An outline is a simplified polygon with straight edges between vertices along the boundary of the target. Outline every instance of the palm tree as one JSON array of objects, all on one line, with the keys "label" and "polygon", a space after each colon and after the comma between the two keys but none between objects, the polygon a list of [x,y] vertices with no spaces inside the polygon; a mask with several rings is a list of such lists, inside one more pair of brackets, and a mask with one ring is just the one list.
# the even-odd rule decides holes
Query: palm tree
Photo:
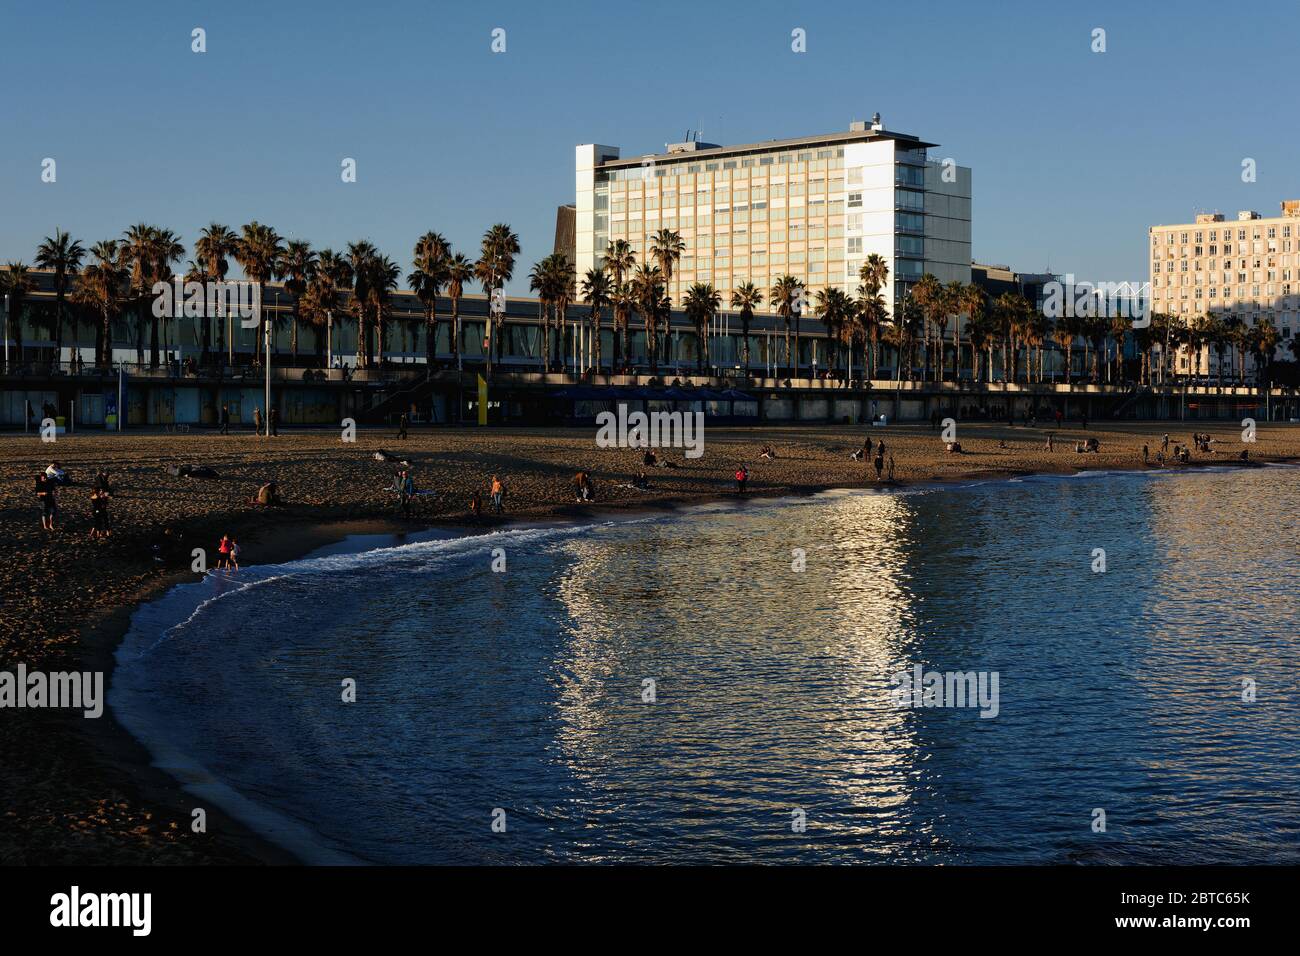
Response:
[{"label": "palm tree", "polygon": [[1065,352],[1064,371],[1064,378],[1067,385],[1071,384],[1072,374],[1072,353],[1074,341],[1079,332],[1079,321],[1073,314],[1063,315],[1056,319],[1053,334],[1056,343]]},{"label": "palm tree", "polygon": [[[963,285],[959,297],[959,310],[965,312],[968,317],[967,327],[968,331],[968,338],[970,328],[981,323],[987,306],[987,297],[982,287],[974,283]],[[977,364],[975,357],[976,348],[972,344],[972,381],[978,381]],[[955,327],[955,345],[957,345],[957,327]]]},{"label": "palm tree", "polygon": [[666,288],[671,283],[674,265],[679,261],[686,247],[684,242],[679,234],[666,228],[662,228],[651,237],[650,248],[651,254],[657,263],[662,274],[662,282]]},{"label": "palm tree", "polygon": [[[925,323],[923,327],[924,355],[923,379],[928,378],[930,367],[930,325],[938,322],[940,316],[946,316],[945,291],[943,286],[935,276],[926,272],[912,288],[910,299],[920,310]],[[942,344],[942,331],[939,337]]]},{"label": "palm tree", "polygon": [[1258,321],[1252,330],[1252,347],[1257,366],[1256,383],[1267,388],[1271,382],[1271,367],[1277,345],[1280,339],[1278,331],[1270,319],[1266,317]]},{"label": "palm tree", "polygon": [[26,294],[35,290],[35,284],[29,273],[29,267],[23,262],[10,261],[6,266],[6,271],[0,274],[0,293],[8,297],[6,316],[6,338],[14,340],[20,361],[23,349],[21,323],[21,307]]},{"label": "palm tree", "polygon": [[436,362],[437,320],[437,298],[448,279],[450,246],[446,239],[438,233],[427,232],[416,242],[413,253],[413,270],[408,276],[408,284],[424,308],[427,368],[431,371]]},{"label": "palm tree", "polygon": [[315,269],[310,279],[305,298],[306,314],[316,329],[317,358],[322,367],[326,366],[325,343],[331,332],[333,312],[339,308],[341,291],[351,289],[353,278],[353,269],[348,259],[331,249],[322,249],[317,256]]},{"label": "palm tree", "polygon": [[589,307],[592,330],[593,364],[596,373],[599,374],[601,366],[601,331],[602,309],[611,303],[612,284],[608,275],[601,269],[588,270],[582,282],[581,291],[583,300]]},{"label": "palm tree", "polygon": [[96,329],[95,361],[102,368],[111,365],[112,320],[120,307],[127,275],[121,264],[119,242],[110,239],[96,243],[89,251],[94,261],[82,270],[72,297],[73,301],[98,313],[99,319]]},{"label": "palm tree", "polygon": [[1116,315],[1110,318],[1109,327],[1110,334],[1115,346],[1115,372],[1113,382],[1120,382],[1123,377],[1123,354],[1125,342],[1132,329],[1132,319],[1121,315]]},{"label": "palm tree", "polygon": [[822,320],[828,331],[828,347],[834,347],[828,362],[828,369],[834,373],[839,371],[840,350],[837,345],[847,336],[852,338],[848,326],[853,310],[850,299],[844,291],[836,287],[819,289],[816,299],[818,311],[822,313]]},{"label": "palm tree", "polygon": [[738,286],[732,293],[730,302],[731,307],[739,310],[742,328],[742,362],[745,375],[749,376],[749,361],[750,353],[749,332],[755,308],[763,302],[763,293],[751,282],[747,281]]},{"label": "palm tree", "polygon": [[459,304],[464,291],[465,284],[474,278],[474,264],[461,253],[454,253],[447,262],[447,296],[451,302],[452,314],[451,323],[452,352],[458,368],[460,367],[460,342],[461,338]]},{"label": "palm tree", "polygon": [[[86,252],[80,242],[72,239],[66,231],[56,228],[54,236],[45,238],[38,248],[34,261],[37,266],[52,272],[56,299],[56,310],[54,326],[54,355],[56,363],[61,361],[63,338],[63,321],[64,307],[70,279],[78,273]],[[80,352],[76,344],[77,334],[77,322],[75,311],[72,316],[73,365],[77,364]]]},{"label": "palm tree", "polygon": [[[971,350],[972,360],[972,381],[978,383],[980,379],[980,357],[984,349],[991,348],[991,330],[987,320],[983,314],[973,316],[967,327],[967,335]],[[992,362],[990,353],[990,360],[988,364],[988,376],[991,383]],[[979,288],[973,285],[967,288]]]},{"label": "palm tree", "polygon": [[663,313],[662,304],[665,297],[663,283],[663,274],[659,266],[638,265],[631,280],[632,296],[643,319],[647,346],[647,356],[651,365],[652,375],[658,375],[658,345],[659,321]]},{"label": "palm tree", "polygon": [[[564,254],[557,253],[549,257],[552,261],[549,270],[552,276],[552,281],[554,297],[553,306],[555,310],[557,332],[556,343],[557,353],[563,346],[563,337],[565,324],[567,320],[567,308],[576,295],[576,273],[573,265]],[[560,365],[564,366],[564,360],[561,356]]]},{"label": "palm tree", "polygon": [[687,316],[691,319],[696,331],[698,343],[697,354],[697,370],[703,373],[708,356],[708,337],[707,333],[709,325],[721,307],[721,296],[711,284],[696,282],[690,286],[684,298],[683,306]]},{"label": "palm tree", "polygon": [[1222,319],[1223,337],[1233,356],[1233,369],[1234,377],[1240,381],[1244,341],[1243,337],[1244,323],[1240,317],[1234,314]]},{"label": "palm tree", "polygon": [[[770,301],[785,322],[785,344],[786,360],[790,375],[798,376],[799,328],[803,299],[806,288],[802,281],[791,275],[786,274],[779,277],[770,290]],[[791,333],[792,319],[794,327],[794,354],[792,358],[791,350]]]},{"label": "palm tree", "polygon": [[629,282],[615,283],[611,291],[612,316],[614,328],[613,344],[614,348],[614,357],[613,368],[616,373],[630,364],[630,355],[628,337],[631,312],[636,304]]},{"label": "palm tree", "polygon": [[882,329],[887,315],[887,308],[883,296],[878,292],[872,294],[866,284],[861,284],[856,291],[857,298],[854,304],[855,324],[860,326],[863,338],[863,351],[864,377],[869,380],[874,377],[878,359],[877,352]]},{"label": "palm tree", "polygon": [[553,303],[554,278],[550,263],[546,258],[535,263],[529,275],[529,289],[537,295],[539,324],[541,328],[541,350],[544,372],[550,372],[551,366],[550,333],[551,311]]},{"label": "palm tree", "polygon": [[636,265],[636,255],[631,245],[627,240],[620,239],[609,242],[604,253],[601,267],[612,277],[615,288],[623,283],[625,276],[629,275]]},{"label": "palm tree", "polygon": [[309,242],[302,240],[289,240],[277,266],[277,271],[284,282],[284,288],[293,295],[291,338],[291,352],[295,365],[298,357],[299,322],[301,311],[301,302],[318,265],[318,255],[311,247]]},{"label": "palm tree", "polygon": [[[159,318],[147,304],[157,283],[170,281],[172,276],[172,263],[180,260],[184,254],[184,248],[174,232],[140,223],[130,227],[124,234],[124,256],[131,272],[130,287],[141,315],[147,309],[150,314],[150,366],[156,368],[159,363]],[[143,333],[144,325],[142,317],[137,324],[136,352],[138,362],[143,363]]]},{"label": "palm tree", "polygon": [[888,279],[889,273],[888,261],[882,256],[876,253],[870,253],[859,270],[859,278],[862,284],[858,290],[860,315],[871,342],[871,375],[878,368],[879,354],[879,344],[882,328],[887,316],[887,308],[881,293]]},{"label": "palm tree", "polygon": [[[244,225],[232,255],[240,265],[247,279],[256,285],[260,301],[264,285],[273,277],[284,251],[283,240],[272,227],[254,221]],[[259,328],[254,341],[254,365],[261,365],[262,334],[263,330]]]},{"label": "palm tree", "polygon": [[[944,309],[953,322],[953,382],[962,377],[962,321],[961,316],[966,307],[966,285],[954,280],[944,287]],[[943,359],[944,345],[940,343],[939,355]],[[939,369],[943,368],[942,362]]]},{"label": "palm tree", "polygon": [[375,275],[375,263],[379,256],[377,248],[366,239],[348,244],[347,260],[353,281],[351,310],[357,322],[357,338],[356,359],[358,367],[368,367],[372,362],[370,317],[371,291],[370,285]]},{"label": "palm tree", "polygon": [[[195,245],[194,253],[198,261],[203,264],[207,280],[224,283],[229,267],[228,259],[234,254],[238,240],[234,233],[226,226],[213,222],[203,229]],[[201,364],[208,365],[211,343],[211,316],[203,325],[201,352]],[[218,323],[218,351],[224,351],[226,336],[230,336],[233,351],[233,328],[223,329],[222,324]],[[228,314],[226,318],[226,326],[233,326],[233,317]]]},{"label": "palm tree", "polygon": [[[482,240],[480,257],[476,266],[476,273],[490,301],[512,277],[516,258],[520,251],[519,239],[506,223],[498,223],[487,229]],[[504,312],[498,312],[494,309],[489,317],[487,338],[486,371],[490,378],[493,365],[492,344],[495,340],[498,358],[503,355],[503,344],[500,332],[504,322]]]}]

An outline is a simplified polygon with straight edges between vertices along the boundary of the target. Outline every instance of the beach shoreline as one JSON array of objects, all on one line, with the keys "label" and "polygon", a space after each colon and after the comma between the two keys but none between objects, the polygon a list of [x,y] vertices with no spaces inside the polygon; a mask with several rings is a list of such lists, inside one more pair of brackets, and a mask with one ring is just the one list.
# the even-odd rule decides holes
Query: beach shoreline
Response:
[{"label": "beach shoreline", "polygon": [[[0,745],[30,774],[17,773],[26,800],[8,813],[19,821],[18,834],[42,832],[21,851],[7,840],[0,847],[0,861],[8,863],[124,862],[285,865],[299,862],[293,855],[217,809],[209,806],[207,834],[188,833],[192,799],[181,783],[153,763],[147,750],[111,713],[90,722],[66,712],[26,713],[22,722],[8,721]],[[459,444],[505,442],[513,457],[485,452],[468,466],[457,453],[444,468],[473,468],[476,485],[491,468],[506,472],[508,488],[520,471],[543,475],[546,493],[510,494],[506,516],[474,521],[464,511],[464,503],[408,518],[392,514],[395,502],[367,482],[361,501],[323,503],[314,508],[256,509],[239,503],[256,476],[241,477],[238,491],[215,508],[180,521],[188,525],[186,546],[200,540],[208,546],[217,526],[235,531],[257,564],[290,562],[360,535],[381,535],[392,545],[409,535],[438,531],[490,531],[523,523],[594,521],[603,517],[672,512],[684,507],[737,498],[727,471],[742,454],[735,448],[684,475],[654,470],[655,485],[683,477],[678,487],[601,499],[602,490],[614,491],[609,469],[593,468],[598,478],[596,503],[574,502],[568,479],[590,451],[590,435],[577,429],[563,432],[421,433],[402,447],[422,473],[453,437]],[[816,427],[779,430],[800,440],[787,461],[807,461],[805,445],[819,449],[826,474],[773,475],[743,495],[747,500],[806,496],[834,490],[890,489],[1088,471],[1142,470],[1131,451],[1087,456],[1058,450],[1056,461],[1025,454],[979,468],[980,458],[996,456],[997,441],[1039,439],[1048,429],[963,424],[963,440],[972,453],[954,458],[933,450],[939,437],[924,425],[869,432],[887,439],[907,462],[896,482],[876,482],[863,464],[843,461],[862,428]],[[185,566],[150,567],[133,554],[122,583],[90,614],[69,622],[59,614],[34,632],[51,636],[35,666],[102,671],[111,687],[116,654],[137,608],[195,576]],[[108,435],[60,443],[61,462],[82,476],[93,459],[107,459],[118,475],[127,474],[121,494],[157,481],[161,450],[197,457],[195,450],[214,451],[223,438],[132,435],[129,455]],[[22,478],[51,451],[38,447],[5,467],[3,523],[36,520]],[[368,474],[386,475],[390,464],[364,460],[367,449],[396,445],[388,434],[363,435],[360,448],[338,455],[319,432],[307,439],[328,469],[334,461],[360,462]],[[1251,453],[1260,462],[1300,461],[1300,428],[1280,425],[1260,429],[1267,450]],[[1050,430],[1062,436],[1101,436],[1104,452],[1122,436],[1149,438],[1167,431],[1170,423],[1154,422],[1116,433],[1115,426]],[[718,429],[735,447],[774,442],[780,456],[788,451],[774,429]],[[243,437],[239,454],[253,473],[266,473],[265,456],[284,447]],[[28,769],[20,759],[34,748],[14,735],[35,736],[61,756]],[[95,561],[60,570],[65,580],[95,591]],[[1,668],[26,659],[10,633],[5,635]],[[58,794],[59,774],[72,764],[81,775],[69,794]],[[40,568],[39,549],[9,555],[11,565]],[[1188,467],[1241,465],[1228,457],[1198,458]],[[1189,423],[1216,435],[1237,434],[1237,428],[1216,423]],[[775,470],[744,455],[757,476]],[[300,501],[293,482],[285,482],[288,500]],[[39,588],[28,606],[39,614]],[[628,451],[620,450],[620,465],[627,470]],[[924,458],[916,453],[919,444],[931,449]],[[304,444],[298,435],[283,444]],[[127,548],[144,543],[129,538]]]}]

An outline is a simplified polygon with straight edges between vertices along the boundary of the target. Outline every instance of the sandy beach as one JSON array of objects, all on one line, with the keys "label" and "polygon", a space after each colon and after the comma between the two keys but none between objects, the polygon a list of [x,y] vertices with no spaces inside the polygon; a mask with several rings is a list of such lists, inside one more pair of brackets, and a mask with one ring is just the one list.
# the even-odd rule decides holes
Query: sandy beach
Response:
[{"label": "sandy beach", "polygon": [[[191,549],[204,547],[211,565],[222,533],[239,539],[245,565],[289,560],[350,534],[410,531],[447,522],[490,527],[502,521],[582,516],[593,508],[652,508],[734,493],[733,472],[742,463],[750,469],[748,495],[763,496],[878,485],[871,463],[849,460],[867,429],[847,426],[709,429],[698,460],[671,449],[665,456],[677,467],[647,468],[648,491],[628,486],[642,464],[635,450],[596,448],[593,430],[413,430],[400,442],[392,430],[359,432],[354,443],[342,443],[336,430],[287,432],[272,440],[244,434],[81,434],[44,445],[33,436],[0,435],[0,569],[0,669],[111,670],[112,655],[135,605],[179,581],[193,579]],[[0,827],[0,864],[289,862],[285,856],[213,812],[206,835],[189,832],[189,805],[175,782],[148,764],[148,756],[108,715],[84,720],[77,711],[7,710],[0,713],[5,826]],[[1144,442],[1154,457],[1167,431],[1172,443],[1187,444],[1195,430],[1215,438],[1213,454],[1192,452],[1193,465],[1233,464],[1244,448],[1258,461],[1300,459],[1300,425],[1262,425],[1253,444],[1243,444],[1241,428],[1231,423],[1153,422],[1051,428],[962,423],[957,428],[963,454],[947,454],[939,432],[926,425],[870,429],[872,440],[886,440],[897,484],[966,480],[1038,472],[1141,468]],[[60,528],[52,534],[41,529],[33,479],[50,461],[58,461],[74,482],[60,492]],[[99,468],[110,473],[112,537],[90,539],[89,483]],[[410,462],[419,495],[410,517],[402,516],[391,482],[398,464],[374,459],[381,449]],[[467,504],[476,489],[486,498],[492,474],[499,474],[507,487],[505,516],[472,521]],[[259,509],[249,500],[268,479],[278,482],[284,506]],[[576,503],[572,481],[579,470],[591,472],[597,497],[592,505]],[[167,465],[210,465],[216,479],[174,477]],[[1077,454],[1073,444],[1085,436],[1099,439],[1099,453]],[[775,460],[759,458],[764,444],[774,446]],[[1056,435],[1054,451],[1045,449],[1049,430]]]}]

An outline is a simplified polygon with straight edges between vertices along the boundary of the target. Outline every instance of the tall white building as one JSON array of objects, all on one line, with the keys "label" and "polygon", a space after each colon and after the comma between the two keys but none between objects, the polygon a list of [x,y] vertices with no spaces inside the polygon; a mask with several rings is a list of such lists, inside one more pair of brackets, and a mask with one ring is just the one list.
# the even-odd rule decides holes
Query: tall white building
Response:
[{"label": "tall white building", "polygon": [[[1279,332],[1277,357],[1287,357],[1283,351],[1300,328],[1300,200],[1283,200],[1279,216],[1266,218],[1253,211],[1240,211],[1233,221],[1218,213],[1199,213],[1191,223],[1151,226],[1149,232],[1151,298],[1153,311],[1177,316],[1185,325],[1208,314],[1249,327],[1268,319]],[[1204,357],[1202,366],[1217,370],[1218,356],[1212,353]],[[1179,360],[1181,371],[1188,371],[1185,349]]]},{"label": "tall white building", "polygon": [[889,263],[891,281],[882,292],[890,309],[908,286],[928,271],[943,282],[971,280],[971,171],[948,159],[927,155],[936,145],[884,129],[877,116],[872,122],[854,122],[848,132],[731,146],[691,141],[667,146],[664,153],[622,158],[618,147],[587,143],[576,148],[575,254],[578,277],[597,266],[609,241],[626,238],[644,263],[652,236],[663,227],[678,232],[686,246],[667,291],[678,305],[693,282],[710,282],[728,303],[730,291],[745,281],[753,282],[767,296],[777,277],[788,273],[805,281],[811,298],[821,288],[838,287],[852,293],[859,285],[858,272],[867,256],[876,252]]}]

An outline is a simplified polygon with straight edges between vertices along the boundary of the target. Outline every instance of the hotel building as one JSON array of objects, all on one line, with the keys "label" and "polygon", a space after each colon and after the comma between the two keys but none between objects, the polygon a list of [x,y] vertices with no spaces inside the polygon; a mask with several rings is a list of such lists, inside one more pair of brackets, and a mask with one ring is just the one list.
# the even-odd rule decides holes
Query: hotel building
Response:
[{"label": "hotel building", "polygon": [[787,272],[804,281],[812,301],[818,290],[836,286],[853,294],[859,284],[858,271],[869,254],[880,254],[889,265],[890,283],[881,291],[890,309],[926,271],[946,283],[971,279],[971,169],[927,155],[936,144],[884,129],[877,115],[871,122],[854,122],[848,132],[730,146],[691,141],[668,145],[664,153],[622,158],[618,147],[587,143],[576,148],[576,196],[573,227],[574,257],[578,277],[598,266],[608,242],[625,238],[636,252],[638,262],[646,262],[652,236],[663,227],[678,232],[686,246],[666,291],[676,305],[694,282],[709,282],[723,295],[725,309],[732,289],[751,281],[767,296],[776,279]]},{"label": "hotel building", "polygon": [[[1185,324],[1210,312],[1223,319],[1237,318],[1250,327],[1267,318],[1279,331],[1279,353],[1287,347],[1300,321],[1300,199],[1281,202],[1281,215],[1267,219],[1252,210],[1239,212],[1234,222],[1217,213],[1198,214],[1192,223],[1152,226],[1149,230],[1150,270],[1152,311],[1176,316]],[[1179,356],[1179,371],[1188,371],[1187,355]],[[1217,357],[1211,352],[1204,367],[1216,368]]]}]

